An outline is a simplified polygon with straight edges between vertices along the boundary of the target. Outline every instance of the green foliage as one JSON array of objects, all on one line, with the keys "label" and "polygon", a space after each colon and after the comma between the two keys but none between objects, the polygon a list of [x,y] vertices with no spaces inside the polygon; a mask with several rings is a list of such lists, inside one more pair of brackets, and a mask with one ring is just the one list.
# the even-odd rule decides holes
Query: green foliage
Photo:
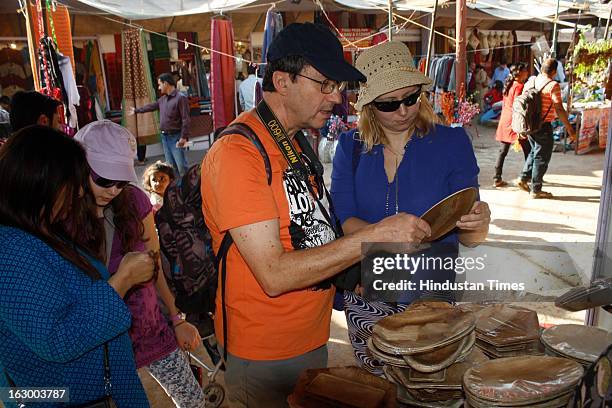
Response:
[{"label": "green foliage", "polygon": [[586,40],[583,34],[580,34],[580,38],[575,48],[573,56],[573,70],[575,77],[574,89],[577,91],[581,88],[587,88],[594,90],[604,85],[607,79],[606,71],[611,58],[612,60],[612,39],[606,40],[601,39],[594,42],[590,42]]}]

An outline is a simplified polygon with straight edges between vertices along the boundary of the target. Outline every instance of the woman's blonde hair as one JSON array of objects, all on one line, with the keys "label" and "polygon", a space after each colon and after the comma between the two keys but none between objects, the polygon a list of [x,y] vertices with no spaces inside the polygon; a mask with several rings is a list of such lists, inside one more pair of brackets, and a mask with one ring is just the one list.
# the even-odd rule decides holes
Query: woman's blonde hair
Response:
[{"label": "woman's blonde hair", "polygon": [[[375,107],[370,103],[364,106],[359,116],[358,126],[360,139],[364,144],[365,151],[368,152],[372,149],[374,145],[388,143],[388,140],[380,123],[376,118],[374,111]],[[417,137],[421,137],[435,129],[435,125],[440,123],[438,116],[436,115],[430,102],[429,103],[427,92],[422,92],[419,101],[419,109],[415,123],[415,129]]]}]

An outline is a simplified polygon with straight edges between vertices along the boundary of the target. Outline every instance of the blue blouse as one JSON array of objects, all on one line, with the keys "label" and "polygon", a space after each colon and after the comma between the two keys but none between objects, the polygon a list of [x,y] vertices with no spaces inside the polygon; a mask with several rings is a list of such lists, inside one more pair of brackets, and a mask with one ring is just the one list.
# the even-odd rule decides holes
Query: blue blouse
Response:
[{"label": "blue blouse", "polygon": [[[127,332],[131,322],[131,315],[123,300],[105,280],[94,281],[39,239],[21,230],[0,225],[0,387],[8,387],[6,373],[18,387],[69,387],[70,404],[82,404],[104,396],[103,344],[108,340],[111,374],[112,396],[119,408],[149,407],[148,401],[136,370],[131,342]],[[95,263],[104,279],[108,279],[108,272],[100,262]],[[35,407],[65,406],[61,404],[42,403]]]},{"label": "blue blouse", "polygon": [[[383,144],[375,145],[369,153],[359,152],[359,162],[353,175],[353,166],[354,144],[359,142],[354,140],[355,130],[345,133],[340,136],[333,163],[331,193],[335,212],[341,223],[352,217],[356,217],[370,223],[376,223],[396,212],[396,203],[398,211],[420,216],[442,199],[455,192],[468,187],[478,187],[478,176],[479,170],[470,140],[464,129],[437,125],[433,131],[421,137],[413,136],[407,145],[395,179],[389,184],[384,167]],[[446,244],[431,250],[446,251],[447,255],[456,256],[458,249],[458,235],[455,229],[437,241]],[[416,271],[415,279],[454,280],[454,273],[447,271],[430,271]],[[408,303],[420,296],[420,292],[404,293],[398,300],[403,303]]]},{"label": "blue blouse", "polygon": [[[479,170],[469,136],[462,128],[453,128],[437,125],[434,131],[422,137],[413,137],[408,143],[394,181],[389,184],[384,167],[383,144],[375,145],[369,153],[361,152],[357,168],[353,175],[353,160],[354,142],[354,130],[345,133],[340,136],[333,163],[331,191],[335,212],[341,223],[352,217],[357,217],[369,223],[376,223],[388,216],[396,214],[396,188],[398,211],[420,216],[435,204],[450,194],[468,187],[478,187],[478,176]],[[451,233],[445,239],[452,235],[456,241],[456,233]]]}]

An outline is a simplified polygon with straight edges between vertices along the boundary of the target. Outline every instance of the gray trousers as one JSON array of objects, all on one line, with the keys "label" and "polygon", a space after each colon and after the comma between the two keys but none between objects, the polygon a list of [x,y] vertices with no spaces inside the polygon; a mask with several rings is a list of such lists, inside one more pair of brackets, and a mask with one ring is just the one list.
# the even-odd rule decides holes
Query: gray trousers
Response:
[{"label": "gray trousers", "polygon": [[[328,355],[327,346],[325,345],[312,351],[293,358],[284,360],[262,361],[247,360],[228,354],[227,360],[225,364],[225,384],[230,407],[251,408],[265,408],[288,407],[287,398],[292,392],[302,371],[306,369],[321,368],[327,367]],[[219,346],[220,352],[223,356],[223,348]]]}]

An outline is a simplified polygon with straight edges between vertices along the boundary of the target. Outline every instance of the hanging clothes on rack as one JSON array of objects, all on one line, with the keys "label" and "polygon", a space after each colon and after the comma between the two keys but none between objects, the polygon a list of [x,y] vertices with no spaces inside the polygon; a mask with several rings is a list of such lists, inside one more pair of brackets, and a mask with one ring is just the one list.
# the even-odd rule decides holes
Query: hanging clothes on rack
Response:
[{"label": "hanging clothes on rack", "polygon": [[[65,111],[59,113],[60,124],[66,125],[71,113],[68,109],[69,100],[67,91],[64,86],[64,79],[59,64],[61,54],[58,54],[53,41],[50,37],[43,37],[40,39],[39,52],[39,61],[41,77],[41,84],[43,85],[42,92],[49,96],[54,98],[62,102]],[[69,129],[65,128],[63,129],[66,133],[70,133]]]},{"label": "hanging clothes on rack", "polygon": [[[195,71],[197,75],[198,80],[199,92],[201,98],[210,99],[210,93],[205,66],[202,60],[201,53],[197,49],[194,56],[195,64]],[[197,33],[194,33],[194,42],[199,44]]]},{"label": "hanging clothes on rack", "polygon": [[[433,97],[432,104],[436,113],[441,113],[441,101],[442,93],[449,91],[455,91],[456,86],[455,73],[455,59],[454,55],[442,55],[432,57],[427,74],[432,80],[432,87]],[[422,57],[418,63],[419,69],[424,70],[426,59],[426,57]]]},{"label": "hanging clothes on rack", "polygon": [[[23,51],[15,50],[7,47],[0,50],[0,86],[2,89],[2,94],[11,97],[15,92],[26,90],[30,90],[34,88],[31,72],[27,67],[23,57]],[[28,50],[26,46],[24,49],[27,55]]]},{"label": "hanging clothes on rack", "polygon": [[122,43],[121,34],[116,34],[111,38],[114,45],[112,48],[110,39],[104,41],[103,56],[104,69],[106,73],[108,90],[110,106],[107,107],[107,110],[117,110],[121,109],[121,106],[123,94],[122,71]]},{"label": "hanging clothes on rack", "polygon": [[165,33],[150,33],[150,37],[151,51],[148,52],[149,60],[152,66],[151,75],[155,78],[164,73],[170,73],[171,69],[170,62],[171,56],[168,39]]},{"label": "hanging clothes on rack", "polygon": [[70,59],[73,71],[75,70],[75,58],[73,52],[73,44],[71,23],[68,8],[62,4],[56,3],[55,8],[51,6],[50,0],[46,0],[47,18],[47,22],[48,26],[52,27],[52,39],[56,42],[57,50],[62,54]]},{"label": "hanging clothes on rack", "polygon": [[123,90],[123,124],[130,132],[136,136],[138,145],[145,145],[159,142],[159,117],[157,112],[151,112],[135,115],[128,115],[124,114],[131,108],[139,108],[156,100],[156,96],[149,69],[149,65],[143,33],[137,29],[130,29],[122,32]]},{"label": "hanging clothes on rack", "polygon": [[266,19],[264,27],[264,34],[262,52],[262,62],[266,63],[267,59],[267,50],[272,41],[278,34],[283,28],[283,24],[282,15],[271,8],[266,12]]},{"label": "hanging clothes on rack", "polygon": [[231,21],[216,18],[211,20],[211,47],[213,51],[211,57],[211,86],[213,123],[214,129],[227,126],[235,117],[235,70],[236,66],[233,56],[234,50],[233,29]]}]

